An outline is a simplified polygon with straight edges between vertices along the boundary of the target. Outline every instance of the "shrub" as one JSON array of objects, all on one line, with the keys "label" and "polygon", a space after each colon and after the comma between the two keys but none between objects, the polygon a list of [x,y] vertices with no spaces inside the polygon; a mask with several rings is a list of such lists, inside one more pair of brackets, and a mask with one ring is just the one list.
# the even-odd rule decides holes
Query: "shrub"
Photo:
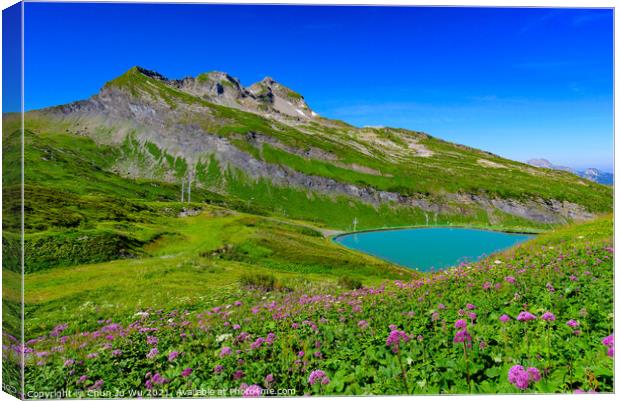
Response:
[{"label": "shrub", "polygon": [[249,287],[266,291],[271,291],[279,287],[279,283],[273,274],[256,274],[252,275],[248,274],[241,275],[240,281],[241,285],[245,287]]},{"label": "shrub", "polygon": [[343,276],[338,279],[338,285],[347,289],[351,289],[352,290],[362,288],[363,284],[362,284],[361,280],[347,276]]}]

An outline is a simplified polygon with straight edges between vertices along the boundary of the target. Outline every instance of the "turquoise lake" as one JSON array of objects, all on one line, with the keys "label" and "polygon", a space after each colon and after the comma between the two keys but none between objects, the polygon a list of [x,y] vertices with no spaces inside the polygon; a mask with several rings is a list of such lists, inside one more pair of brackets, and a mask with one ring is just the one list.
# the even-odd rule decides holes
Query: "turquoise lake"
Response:
[{"label": "turquoise lake", "polygon": [[533,235],[508,233],[484,230],[459,228],[417,228],[411,229],[386,230],[363,232],[338,236],[334,240],[342,245],[392,262],[397,264],[422,271],[437,270],[458,265],[462,262],[473,262],[491,254],[511,247],[533,237]]}]

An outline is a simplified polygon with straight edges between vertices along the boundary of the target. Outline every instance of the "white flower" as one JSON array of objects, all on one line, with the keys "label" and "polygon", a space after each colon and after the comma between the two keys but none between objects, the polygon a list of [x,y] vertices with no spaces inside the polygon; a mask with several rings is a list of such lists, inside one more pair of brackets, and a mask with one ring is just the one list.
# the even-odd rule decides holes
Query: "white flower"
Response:
[{"label": "white flower", "polygon": [[228,333],[224,333],[226,334],[222,334],[215,338],[217,342],[222,342],[231,337],[232,337],[232,334]]},{"label": "white flower", "polygon": [[495,260],[494,263],[497,264],[501,264],[504,263],[500,260]]}]

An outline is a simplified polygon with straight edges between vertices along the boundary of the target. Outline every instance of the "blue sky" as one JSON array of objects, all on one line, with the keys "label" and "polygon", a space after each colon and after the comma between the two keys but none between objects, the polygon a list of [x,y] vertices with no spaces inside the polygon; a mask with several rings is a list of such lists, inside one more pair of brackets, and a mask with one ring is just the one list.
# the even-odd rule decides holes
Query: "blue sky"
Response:
[{"label": "blue sky", "polygon": [[420,130],[444,139],[484,149],[520,161],[543,156],[555,163],[578,168],[595,167],[611,171],[613,162],[613,17],[612,10],[475,8],[251,6],[186,5],[52,4],[26,3],[25,109],[34,109],[85,98],[97,92],[104,83],[137,64],[175,79],[212,70],[226,71],[248,85],[268,75],[303,94],[311,107],[322,115],[358,125],[388,125]]}]

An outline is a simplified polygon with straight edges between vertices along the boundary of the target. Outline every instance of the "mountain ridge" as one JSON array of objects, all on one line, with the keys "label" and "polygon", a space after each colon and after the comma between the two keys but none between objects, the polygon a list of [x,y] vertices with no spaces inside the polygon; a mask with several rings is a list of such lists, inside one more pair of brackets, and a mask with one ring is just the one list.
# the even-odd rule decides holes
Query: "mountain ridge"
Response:
[{"label": "mountain ridge", "polygon": [[138,66],[134,66],[120,77],[106,83],[106,85],[115,85],[115,81],[124,76],[138,73],[160,81],[177,89],[214,103],[260,114],[268,111],[272,117],[276,117],[280,114],[290,118],[296,117],[307,119],[318,117],[317,113],[310,109],[303,96],[268,76],[246,87],[242,85],[239,79],[221,71],[213,71],[202,73],[195,77],[188,76],[180,79],[170,79],[155,71]]},{"label": "mountain ridge", "polygon": [[[421,132],[395,128],[358,128],[339,121],[313,115],[302,96],[267,77],[247,88],[225,72],[213,72],[172,81],[155,71],[135,67],[104,85],[100,92],[88,99],[27,113],[26,121],[36,135],[62,134],[89,138],[99,146],[113,147],[118,153],[106,171],[131,179],[148,179],[247,199],[274,213],[293,213],[300,217],[322,220],[313,207],[351,203],[357,206],[342,209],[343,218],[350,219],[366,214],[369,222],[381,216],[409,214],[402,224],[438,222],[483,221],[492,224],[555,224],[590,218],[596,213],[610,210],[610,191],[566,173],[539,169],[463,145],[450,143]],[[291,195],[300,201],[298,207],[287,206]]]}]

